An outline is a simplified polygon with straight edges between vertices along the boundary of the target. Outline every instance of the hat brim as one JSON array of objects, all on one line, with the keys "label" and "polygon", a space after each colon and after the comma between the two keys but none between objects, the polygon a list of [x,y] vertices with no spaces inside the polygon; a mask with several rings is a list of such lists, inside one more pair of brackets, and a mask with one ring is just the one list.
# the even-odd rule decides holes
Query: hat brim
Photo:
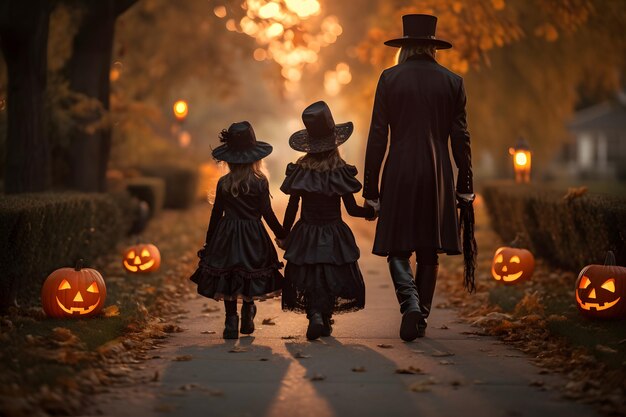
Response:
[{"label": "hat brim", "polygon": [[401,47],[409,45],[417,45],[430,44],[434,45],[436,49],[448,49],[452,48],[452,44],[446,41],[438,39],[425,38],[409,37],[404,37],[386,41],[384,44],[391,47]]},{"label": "hat brim", "polygon": [[347,123],[335,124],[335,133],[323,138],[312,138],[306,129],[301,130],[296,132],[290,137],[289,142],[290,147],[295,150],[308,153],[318,153],[331,150],[336,148],[348,140],[348,138],[352,135],[354,127],[352,122],[345,122]]},{"label": "hat brim", "polygon": [[231,163],[251,163],[259,160],[269,155],[273,151],[273,147],[269,144],[265,142],[257,141],[255,146],[244,150],[234,149],[226,144],[219,146],[212,151],[212,155],[215,160]]}]

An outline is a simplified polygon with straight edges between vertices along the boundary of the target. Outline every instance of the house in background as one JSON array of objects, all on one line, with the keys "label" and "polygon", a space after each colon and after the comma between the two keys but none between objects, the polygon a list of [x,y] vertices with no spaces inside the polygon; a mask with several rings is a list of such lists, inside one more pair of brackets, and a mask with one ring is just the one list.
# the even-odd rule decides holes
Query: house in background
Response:
[{"label": "house in background", "polygon": [[558,162],[570,178],[626,181],[626,93],[621,93],[615,101],[601,103],[576,112],[573,118],[567,126],[573,137],[572,141],[564,147]]}]

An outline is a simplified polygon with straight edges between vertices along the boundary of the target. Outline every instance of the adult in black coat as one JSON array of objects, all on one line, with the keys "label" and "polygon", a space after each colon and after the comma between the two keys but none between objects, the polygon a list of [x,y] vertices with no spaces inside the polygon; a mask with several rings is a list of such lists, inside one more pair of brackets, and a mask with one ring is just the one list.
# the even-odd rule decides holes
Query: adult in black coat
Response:
[{"label": "adult in black coat", "polygon": [[[376,92],[365,160],[364,197],[373,206],[380,209],[373,250],[374,254],[388,257],[390,270],[403,315],[400,336],[405,340],[412,340],[425,334],[426,320],[430,312],[438,270],[437,253],[462,254],[457,207],[457,200],[470,205],[473,198],[470,140],[466,120],[466,97],[462,78],[437,63],[435,59],[435,51],[452,47],[449,43],[435,38],[436,17],[427,15],[405,15],[403,19],[404,37],[385,42],[388,46],[401,47],[398,65],[385,70],[380,77]],[[449,137],[458,175],[455,194],[454,175],[449,155]],[[379,191],[379,174],[387,149],[389,127],[391,132],[388,154]],[[415,283],[409,263],[409,258],[414,251],[417,259]]]}]

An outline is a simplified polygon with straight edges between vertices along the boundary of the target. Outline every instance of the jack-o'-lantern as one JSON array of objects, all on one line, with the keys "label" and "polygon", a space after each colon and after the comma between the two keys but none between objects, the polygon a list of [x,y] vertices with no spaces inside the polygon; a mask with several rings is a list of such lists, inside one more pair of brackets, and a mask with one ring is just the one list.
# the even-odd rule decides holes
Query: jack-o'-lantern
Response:
[{"label": "jack-o'-lantern", "polygon": [[626,317],[626,267],[616,266],[614,254],[609,251],[604,265],[588,265],[582,269],[577,279],[575,292],[578,310],[585,316],[593,318],[622,318]]},{"label": "jack-o'-lantern", "polygon": [[82,261],[79,261],[75,268],[61,268],[56,270],[49,275],[44,283],[41,294],[43,309],[48,316],[58,318],[79,318],[92,316],[98,314],[104,305],[107,293],[105,283],[101,274],[93,268],[82,268]]},{"label": "jack-o'-lantern", "polygon": [[155,271],[159,269],[161,261],[161,256],[157,247],[152,244],[138,244],[129,248],[124,252],[123,265],[126,270],[133,273],[145,273]]},{"label": "jack-o'-lantern", "polygon": [[525,249],[510,247],[501,247],[496,250],[492,265],[492,275],[494,279],[501,282],[506,285],[514,285],[523,282],[531,277],[533,273],[535,264],[534,257],[531,252]]}]

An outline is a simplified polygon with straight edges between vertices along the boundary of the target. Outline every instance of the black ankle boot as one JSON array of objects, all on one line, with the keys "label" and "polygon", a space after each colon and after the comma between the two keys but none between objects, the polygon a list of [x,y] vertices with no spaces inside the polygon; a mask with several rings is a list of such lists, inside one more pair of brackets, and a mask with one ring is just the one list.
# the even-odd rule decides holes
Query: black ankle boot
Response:
[{"label": "black ankle boot", "polygon": [[223,339],[238,339],[239,335],[238,329],[239,325],[239,317],[236,313],[232,315],[227,315],[225,319],[225,327],[223,333]]},{"label": "black ankle boot", "polygon": [[308,340],[316,340],[322,335],[324,327],[324,322],[321,313],[314,312],[309,315],[309,324],[307,329],[306,336]]},{"label": "black ankle boot", "polygon": [[321,336],[323,337],[327,337],[331,336],[332,332],[332,315],[323,315],[322,318],[324,326],[322,332]]},{"label": "black ankle boot", "polygon": [[417,289],[413,277],[408,258],[390,256],[388,259],[389,267],[397,298],[400,305],[400,310],[402,314],[402,320],[400,330],[400,336],[402,340],[407,341],[415,340],[418,336],[418,323],[422,318]]},{"label": "black ankle boot", "polygon": [[253,303],[248,303],[244,302],[241,309],[241,323],[240,332],[243,334],[252,334],[255,329],[254,321],[253,321],[257,311],[257,306]]},{"label": "black ankle boot", "polygon": [[427,318],[429,315],[431,310],[438,273],[438,265],[430,265],[418,264],[416,276],[415,280],[419,298],[420,308],[422,314],[422,318],[418,324],[418,337],[424,337],[427,326]]}]

